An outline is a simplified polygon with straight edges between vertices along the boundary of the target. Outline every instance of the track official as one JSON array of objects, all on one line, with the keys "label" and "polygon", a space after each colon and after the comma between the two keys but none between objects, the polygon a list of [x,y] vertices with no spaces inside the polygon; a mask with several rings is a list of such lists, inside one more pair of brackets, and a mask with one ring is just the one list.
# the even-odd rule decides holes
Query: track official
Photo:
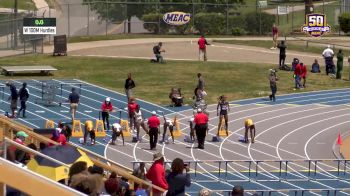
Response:
[{"label": "track official", "polygon": [[198,148],[200,149],[204,149],[204,144],[207,130],[208,126],[208,117],[205,113],[204,114],[200,108],[197,111],[197,115],[196,113],[194,121],[195,123],[195,128],[198,141]]},{"label": "track official", "polygon": [[155,111],[154,112],[153,110],[152,115],[148,120],[149,131],[150,143],[150,149],[155,151],[157,143],[158,139],[159,128],[160,124],[160,120],[159,120]]}]

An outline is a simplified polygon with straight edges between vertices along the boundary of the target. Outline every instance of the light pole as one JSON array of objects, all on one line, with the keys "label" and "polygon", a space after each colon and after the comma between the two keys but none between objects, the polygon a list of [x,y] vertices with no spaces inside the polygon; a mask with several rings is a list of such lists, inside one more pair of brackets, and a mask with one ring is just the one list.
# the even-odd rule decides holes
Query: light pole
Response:
[{"label": "light pole", "polygon": [[18,48],[17,47],[17,41],[18,25],[17,17],[18,9],[18,0],[15,0],[14,3],[14,20],[13,20],[15,24],[13,27],[14,29],[13,28],[14,38],[14,49]]}]

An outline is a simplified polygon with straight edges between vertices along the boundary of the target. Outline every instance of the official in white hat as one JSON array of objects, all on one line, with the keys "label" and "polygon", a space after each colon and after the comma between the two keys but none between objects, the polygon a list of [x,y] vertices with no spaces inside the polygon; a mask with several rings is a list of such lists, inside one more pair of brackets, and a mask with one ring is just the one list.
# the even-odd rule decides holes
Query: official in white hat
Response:
[{"label": "official in white hat", "polygon": [[208,127],[208,116],[204,113],[203,113],[201,108],[198,108],[197,110],[197,114],[196,114],[194,119],[196,135],[197,135],[198,145],[198,149],[204,149],[204,144],[207,131]]},{"label": "official in white hat", "polygon": [[157,117],[157,113],[154,111],[152,111],[152,115],[148,120],[149,131],[150,143],[150,150],[156,150],[156,146],[158,141],[158,137],[160,122],[159,118]]}]

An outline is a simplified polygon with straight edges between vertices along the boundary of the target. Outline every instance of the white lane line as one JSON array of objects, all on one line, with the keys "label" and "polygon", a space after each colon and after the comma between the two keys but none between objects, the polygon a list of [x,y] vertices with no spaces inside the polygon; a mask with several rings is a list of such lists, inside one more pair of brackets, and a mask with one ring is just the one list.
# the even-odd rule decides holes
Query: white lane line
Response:
[{"label": "white lane line", "polygon": [[61,113],[69,113],[69,110],[60,110]]},{"label": "white lane line", "polygon": [[85,113],[92,113],[92,111],[90,110],[84,110]]},{"label": "white lane line", "polygon": [[45,111],[41,110],[37,110],[34,112],[39,113],[45,113]]}]

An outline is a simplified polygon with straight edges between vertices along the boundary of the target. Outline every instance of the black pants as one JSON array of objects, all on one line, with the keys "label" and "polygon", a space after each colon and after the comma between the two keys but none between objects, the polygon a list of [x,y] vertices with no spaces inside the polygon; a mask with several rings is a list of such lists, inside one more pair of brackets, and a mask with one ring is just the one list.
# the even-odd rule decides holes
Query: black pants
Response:
[{"label": "black pants", "polygon": [[275,84],[274,86],[272,85],[270,86],[271,90],[270,100],[276,101],[274,100],[276,100],[275,95],[277,91],[277,87]]},{"label": "black pants", "polygon": [[203,149],[204,149],[204,145],[207,129],[207,125],[195,125],[195,127],[198,143],[198,148]]},{"label": "black pants", "polygon": [[285,60],[286,56],[284,55],[280,55],[279,58],[279,66],[280,68],[284,66],[285,62]]},{"label": "black pants", "polygon": [[23,118],[25,115],[26,105],[26,101],[20,101],[21,105],[20,109],[18,113],[19,115],[22,110],[23,112]]},{"label": "black pants", "polygon": [[[110,130],[109,119],[109,113],[107,112],[102,112],[102,118],[105,131],[106,130]],[[107,122],[107,127],[106,125]]]},{"label": "black pants", "polygon": [[150,148],[151,150],[156,148],[157,143],[158,139],[158,128],[150,128],[149,132],[150,140]]},{"label": "black pants", "polygon": [[325,57],[326,72],[327,76],[329,73],[333,73],[334,75],[334,68],[335,66],[333,61],[333,57]]}]

